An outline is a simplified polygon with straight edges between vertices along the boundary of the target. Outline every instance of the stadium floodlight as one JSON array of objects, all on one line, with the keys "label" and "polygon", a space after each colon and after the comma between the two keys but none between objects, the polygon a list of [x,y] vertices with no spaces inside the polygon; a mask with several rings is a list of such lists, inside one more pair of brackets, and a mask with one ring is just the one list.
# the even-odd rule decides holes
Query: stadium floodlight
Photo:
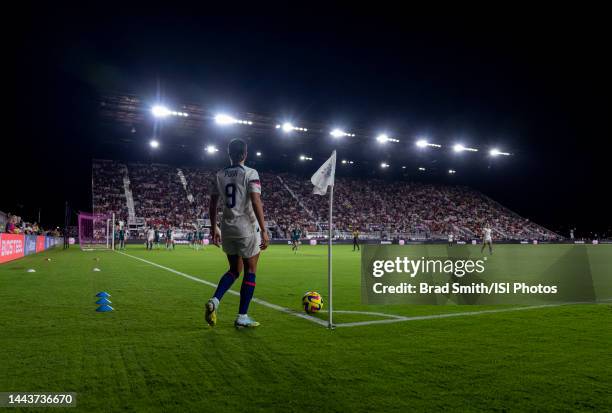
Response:
[{"label": "stadium floodlight", "polygon": [[503,156],[510,156],[510,153],[505,152],[501,152],[499,149],[495,148],[493,149],[491,149],[489,153],[490,155],[490,156],[494,157],[502,155]]},{"label": "stadium floodlight", "polygon": [[354,161],[344,159],[340,162],[345,165],[350,165],[354,164]]},{"label": "stadium floodlight", "polygon": [[302,161],[312,161],[312,158],[305,155],[300,155],[299,159]]},{"label": "stadium floodlight", "polygon": [[381,164],[381,168],[385,169],[390,167],[391,166],[387,163],[383,162]]},{"label": "stadium floodlight", "polygon": [[333,129],[330,133],[330,135],[336,138],[344,137],[345,136],[349,137],[353,137],[356,135],[352,133],[348,133],[340,129],[336,128],[337,129]]},{"label": "stadium floodlight", "polygon": [[164,118],[168,116],[189,117],[188,113],[184,112],[175,111],[171,110],[167,107],[162,105],[156,105],[152,107],[151,111],[154,117],[163,118]]},{"label": "stadium floodlight", "polygon": [[214,119],[217,124],[222,125],[228,125],[233,124],[237,122],[237,119],[229,115],[225,114],[217,114]]},{"label": "stadium floodlight", "polygon": [[431,143],[425,139],[420,139],[416,141],[416,146],[420,148],[433,147],[440,148],[441,146],[442,145]]},{"label": "stadium floodlight", "polygon": [[478,150],[479,149],[467,147],[462,144],[455,144],[453,147],[453,151],[458,152],[469,151],[473,152],[477,152]]},{"label": "stadium floodlight", "polygon": [[307,128],[299,127],[294,126],[293,124],[289,122],[285,122],[285,123],[276,125],[276,129],[282,129],[285,133],[289,133],[293,131],[307,132],[308,130]]},{"label": "stadium floodlight", "polygon": [[450,169],[449,168],[448,173],[452,175],[456,173],[456,170]]},{"label": "stadium floodlight", "polygon": [[213,154],[217,152],[218,152],[218,150],[216,146],[212,145],[208,145],[205,149],[208,154]]},{"label": "stadium floodlight", "polygon": [[237,119],[229,115],[225,114],[217,114],[214,119],[217,124],[225,126],[226,125],[239,124],[252,125],[253,123],[252,121]]},{"label": "stadium floodlight", "polygon": [[156,105],[151,109],[153,116],[161,118],[169,116],[171,112],[167,107],[160,105]]},{"label": "stadium floodlight", "polygon": [[159,147],[159,142],[156,140],[154,139],[149,142],[150,146],[150,147],[155,149]]},{"label": "stadium floodlight", "polygon": [[426,171],[426,168],[422,167],[419,167],[418,170],[421,171]]},{"label": "stadium floodlight", "polygon": [[257,153],[256,151],[256,156],[259,157],[263,156],[262,155],[262,152],[258,151]]},{"label": "stadium floodlight", "polygon": [[376,139],[379,143],[384,144],[388,142],[399,142],[399,140],[398,139],[390,138],[386,133],[385,135],[384,133],[377,136]]}]

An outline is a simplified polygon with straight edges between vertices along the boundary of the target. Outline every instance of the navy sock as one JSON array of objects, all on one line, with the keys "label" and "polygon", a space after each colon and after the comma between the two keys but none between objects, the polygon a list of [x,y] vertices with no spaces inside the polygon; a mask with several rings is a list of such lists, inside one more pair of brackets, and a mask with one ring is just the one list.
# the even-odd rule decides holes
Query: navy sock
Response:
[{"label": "navy sock", "polygon": [[256,277],[255,273],[246,273],[244,276],[240,292],[240,299],[239,314],[247,314],[249,305],[252,299],[256,285],[255,281]]},{"label": "navy sock", "polygon": [[238,276],[228,271],[221,278],[219,282],[216,290],[214,296],[216,299],[221,300],[223,296],[226,292],[232,285]]}]

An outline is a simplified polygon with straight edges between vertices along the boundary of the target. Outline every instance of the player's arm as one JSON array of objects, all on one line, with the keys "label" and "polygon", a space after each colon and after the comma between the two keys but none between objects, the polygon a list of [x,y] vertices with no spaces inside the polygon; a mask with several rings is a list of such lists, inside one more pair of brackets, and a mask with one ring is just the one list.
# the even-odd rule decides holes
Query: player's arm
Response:
[{"label": "player's arm", "polygon": [[262,234],[262,242],[260,246],[262,250],[267,248],[269,241],[269,237],[265,228],[265,222],[262,203],[260,193],[256,192],[250,192],[250,197],[254,212]]},{"label": "player's arm", "polygon": [[218,247],[220,246],[221,242],[221,235],[217,225],[217,207],[220,195],[217,193],[212,193],[211,196],[209,208],[209,216],[211,223],[211,229],[213,233],[213,244]]}]

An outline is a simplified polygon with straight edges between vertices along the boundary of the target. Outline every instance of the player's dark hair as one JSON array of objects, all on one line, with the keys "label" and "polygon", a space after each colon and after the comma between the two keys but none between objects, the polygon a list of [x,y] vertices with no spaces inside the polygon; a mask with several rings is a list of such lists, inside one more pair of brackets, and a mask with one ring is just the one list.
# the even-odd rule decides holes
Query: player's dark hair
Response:
[{"label": "player's dark hair", "polygon": [[246,142],[240,139],[233,139],[228,146],[228,153],[232,163],[236,164],[243,160],[246,156],[247,152],[247,146]]}]

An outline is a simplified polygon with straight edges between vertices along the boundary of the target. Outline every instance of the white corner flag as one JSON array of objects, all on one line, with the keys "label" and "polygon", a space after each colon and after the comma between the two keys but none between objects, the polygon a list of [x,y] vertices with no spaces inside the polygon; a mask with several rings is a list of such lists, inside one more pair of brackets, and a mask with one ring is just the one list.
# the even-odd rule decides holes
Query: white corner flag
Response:
[{"label": "white corner flag", "polygon": [[311,180],[314,186],[313,193],[319,195],[325,195],[328,187],[330,187],[329,210],[329,214],[328,253],[328,328],[333,328],[332,282],[332,249],[333,227],[332,223],[333,199],[333,193],[335,177],[336,161],[336,151],[334,150],[331,156],[315,173],[312,177]]},{"label": "white corner flag", "polygon": [[327,187],[334,185],[336,162],[336,151],[334,150],[331,156],[315,173],[312,177],[311,181],[314,186],[313,194],[321,195],[325,195],[327,192]]}]

